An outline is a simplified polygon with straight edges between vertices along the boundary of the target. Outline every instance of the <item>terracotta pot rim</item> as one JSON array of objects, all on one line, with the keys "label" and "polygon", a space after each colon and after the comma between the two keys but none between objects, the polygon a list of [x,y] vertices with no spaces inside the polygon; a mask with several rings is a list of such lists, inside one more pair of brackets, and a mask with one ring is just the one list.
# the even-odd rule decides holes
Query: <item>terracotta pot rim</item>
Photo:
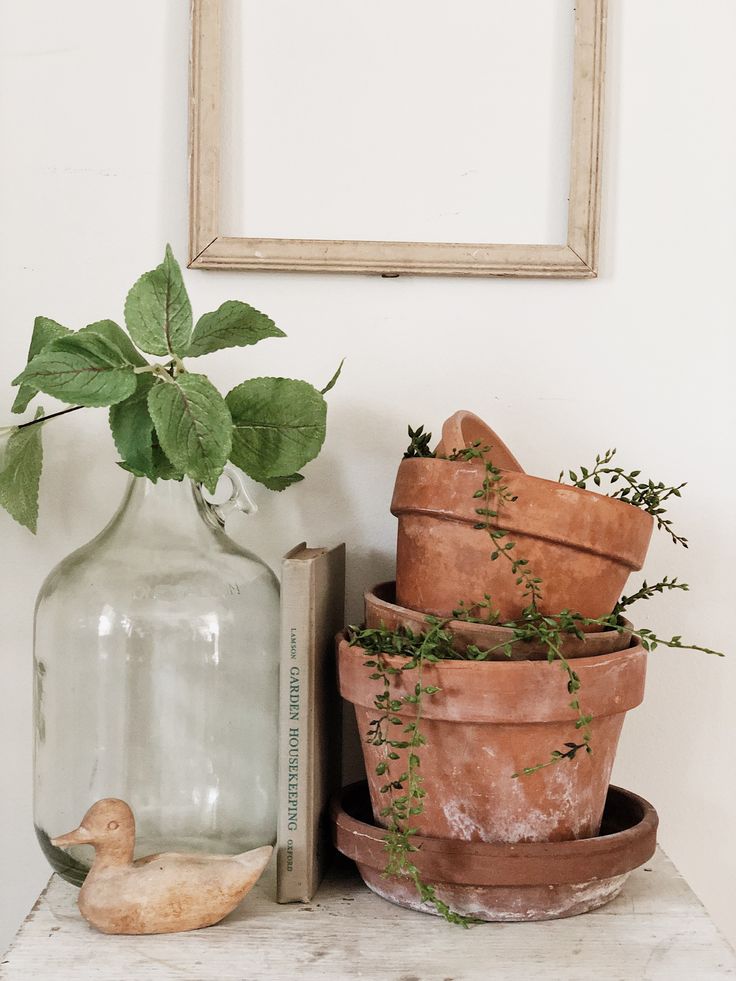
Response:
[{"label": "terracotta pot rim", "polygon": [[[451,659],[442,659],[431,666],[438,664],[451,670],[458,671],[464,670],[470,673],[473,669],[492,670],[497,672],[504,669],[521,672],[523,669],[529,673],[555,666],[553,662],[524,659],[505,659],[501,661],[490,660]],[[630,645],[620,650],[574,659],[576,671],[595,666],[606,660],[618,660],[627,656],[646,652],[633,636]],[[358,645],[349,644],[345,631],[341,631],[336,638],[337,646],[364,652],[367,657],[371,654]],[[409,656],[390,654],[383,654],[390,664],[410,660]]]},{"label": "terracotta pot rim", "polygon": [[[442,697],[424,700],[422,711],[425,719],[461,725],[473,724],[507,726],[523,726],[576,721],[578,717],[559,665],[542,660],[504,661],[476,661],[447,659],[424,665],[424,683],[436,685],[442,692]],[[644,694],[647,654],[641,645],[633,645],[624,650],[575,660],[574,665],[582,686],[584,708],[596,719],[620,716],[641,704]],[[343,632],[337,638],[338,676],[340,693],[345,700],[364,709],[373,709],[376,683],[371,679],[363,661],[372,654],[349,642]],[[405,680],[400,672],[392,676],[391,689],[398,698],[411,692],[416,678]],[[394,715],[411,720],[416,714],[416,707],[405,703]],[[404,656],[386,654],[385,658],[390,666],[400,667],[408,659]]]},{"label": "terracotta pot rim", "polygon": [[[435,449],[436,454],[445,454],[450,446],[451,450],[461,450],[469,446],[464,431],[468,424],[470,428],[475,427],[477,434],[484,433],[481,439],[482,445],[488,445],[492,451],[488,456],[507,461],[507,465],[503,468],[520,472],[525,471],[505,442],[484,420],[470,410],[458,410],[443,423],[441,438]],[[457,434],[457,438],[452,437],[453,431]]]},{"label": "terracotta pot rim", "polygon": [[[622,807],[631,811],[633,823],[621,830],[588,838],[554,842],[510,843],[492,843],[414,836],[414,841],[419,847],[414,859],[422,874],[433,877],[433,867],[441,860],[443,882],[467,885],[492,885],[501,886],[570,884],[598,878],[607,878],[630,871],[647,861],[655,852],[658,815],[651,803],[630,791],[610,785],[604,815]],[[382,870],[385,864],[385,829],[355,816],[356,802],[364,813],[371,813],[366,780],[351,784],[332,797],[329,810],[334,843],[340,852],[348,857],[375,870]]]},{"label": "terracotta pot rim", "polygon": [[[384,609],[397,619],[412,613],[426,624],[429,614],[403,607],[394,601],[385,598],[386,594],[395,596],[395,580],[388,580],[377,584],[363,595],[367,607],[369,603],[377,610]],[[514,629],[500,624],[487,624],[441,617],[436,619],[450,619],[445,628],[463,639],[474,633],[481,633],[486,629],[500,636],[500,643],[506,638],[511,641]],[[571,635],[568,640],[595,647],[606,642],[615,633],[620,633],[610,628],[585,633],[585,642]],[[534,653],[535,642],[516,642],[513,660],[521,661],[544,656]],[[621,649],[631,646],[631,637],[635,628],[629,620],[619,614],[619,625],[624,628],[628,641]],[[565,652],[567,658],[577,661],[588,655]],[[530,651],[529,657],[525,657],[523,653],[527,645]],[[508,659],[499,653],[498,659],[505,663]],[[609,651],[602,651],[588,656],[599,656]],[[481,638],[477,638],[467,643],[478,643]],[[550,617],[554,614],[544,614]]]},{"label": "terracotta pot rim", "polygon": [[[632,570],[639,570],[642,566],[653,530],[654,516],[627,502],[598,493],[517,471],[501,470],[514,493],[518,493],[519,501],[506,509],[494,524],[505,530],[534,539],[570,546],[580,551],[615,559]],[[391,504],[391,512],[397,517],[415,514],[472,526],[480,520],[474,510],[479,504],[470,491],[460,504],[449,490],[443,502],[443,480],[435,480],[440,486],[434,489],[438,503],[419,503],[413,493],[414,487],[409,490],[404,486],[410,481],[401,474],[426,471],[430,473],[435,467],[452,467],[455,481],[472,477],[476,489],[481,485],[484,468],[481,462],[466,462],[429,458],[410,458],[401,461]],[[589,535],[555,534],[554,529],[560,525],[550,517],[552,511],[577,512],[584,507],[589,514],[607,512],[606,521],[615,515],[616,522],[630,526],[630,533],[618,535],[615,544],[597,545],[597,535]],[[537,502],[532,509],[523,507],[524,487],[535,489],[546,488],[550,507],[540,509]],[[573,524],[583,529],[584,523],[576,520]]]}]

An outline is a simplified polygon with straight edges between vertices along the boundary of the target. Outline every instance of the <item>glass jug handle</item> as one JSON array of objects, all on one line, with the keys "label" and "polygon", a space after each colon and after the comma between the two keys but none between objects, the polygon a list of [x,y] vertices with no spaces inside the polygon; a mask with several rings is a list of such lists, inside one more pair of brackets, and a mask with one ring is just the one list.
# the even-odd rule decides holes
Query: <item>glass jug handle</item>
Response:
[{"label": "glass jug handle", "polygon": [[242,474],[230,464],[226,464],[223,470],[223,475],[231,482],[231,494],[223,503],[214,503],[203,498],[201,485],[198,487],[199,495],[207,510],[216,520],[221,527],[225,526],[226,518],[234,512],[238,511],[250,515],[257,513],[258,507],[248,493]]}]

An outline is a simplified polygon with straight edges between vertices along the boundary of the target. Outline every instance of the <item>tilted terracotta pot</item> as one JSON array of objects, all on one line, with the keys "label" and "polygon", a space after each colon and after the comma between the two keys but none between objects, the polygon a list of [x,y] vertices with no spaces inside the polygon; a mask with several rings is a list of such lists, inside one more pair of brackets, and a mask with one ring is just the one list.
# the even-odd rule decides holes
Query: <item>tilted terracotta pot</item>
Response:
[{"label": "tilted terracotta pot", "polygon": [[[642,702],[646,668],[646,651],[640,646],[574,662],[581,683],[580,704],[592,717],[592,754],[580,752],[574,760],[564,760],[530,776],[512,777],[515,772],[549,759],[551,752],[572,741],[581,742],[561,665],[542,661],[482,662],[445,660],[423,666],[422,686],[438,686],[440,692],[423,698],[422,731],[428,743],[419,751],[425,796],[423,813],[412,819],[420,834],[432,837],[491,842],[558,841],[591,837],[598,833],[612,767],[625,712]],[[341,637],[338,643],[339,686],[342,696],[354,705],[376,821],[381,825],[380,811],[387,799],[379,792],[386,779],[375,774],[376,766],[387,758],[388,747],[367,745],[365,735],[377,714],[373,699],[383,688],[382,682],[370,679],[371,670],[363,662],[372,656]],[[412,693],[418,680],[416,669],[392,676],[391,697],[397,699]],[[414,707],[406,704],[395,714],[404,722],[414,718]],[[400,668],[406,658],[384,655],[389,665]],[[406,751],[400,751],[401,759],[392,764],[398,773],[405,769]],[[393,738],[402,739],[403,726],[395,725]]]},{"label": "tilted terracotta pot", "polygon": [[[650,859],[656,849],[657,815],[651,804],[636,795],[616,787],[609,787],[600,836],[579,841],[526,844],[494,844],[453,841],[418,836],[413,839],[419,850],[412,857],[424,882],[435,886],[439,897],[457,912],[490,921],[519,921],[551,919],[583,913],[607,903],[619,893],[629,873]],[[370,821],[370,803],[365,782],[350,785],[332,800],[330,810],[333,840],[337,850],[356,862],[364,882],[378,895],[402,906],[435,914],[434,907],[422,904],[412,883],[405,878],[383,876],[386,860],[384,832]]]},{"label": "tilted terracotta pot", "polygon": [[479,448],[485,458],[493,459],[494,465],[504,470],[524,471],[516,458],[494,430],[475,414],[466,410],[460,410],[447,419],[443,424],[441,440],[434,451],[439,456],[446,456],[470,446],[477,442],[481,444]]},{"label": "tilted terracotta pot", "polygon": [[[365,623],[368,628],[386,628],[393,631],[400,627],[408,628],[415,634],[425,633],[428,628],[426,614],[398,606],[395,602],[395,582],[386,582],[377,585],[372,592],[365,593]],[[573,635],[566,636],[561,645],[562,654],[569,659],[596,656],[630,647],[632,626],[629,621],[619,618],[624,631],[608,630],[587,634],[582,641]],[[471,644],[485,651],[513,640],[513,629],[493,625],[479,624],[458,620],[451,620],[446,627],[453,635],[453,647],[463,654]],[[529,641],[514,644],[511,650],[511,660],[547,660],[547,647]],[[505,651],[501,649],[489,656],[489,660],[508,661]]]},{"label": "tilted terracotta pot", "polygon": [[[514,541],[513,557],[528,559],[528,570],[543,580],[540,612],[554,614],[566,608],[594,618],[609,614],[621,594],[630,572],[642,568],[652,533],[654,517],[630,504],[595,493],[507,470],[503,480],[517,501],[499,508],[500,516],[493,524],[510,532],[499,544]],[[481,520],[475,510],[484,503],[473,495],[482,485],[485,473],[482,462],[465,463],[418,457],[401,461],[390,510],[399,518],[397,546],[397,602],[406,608],[449,617],[461,602],[476,603],[489,593],[502,620],[518,619],[527,603],[506,559],[489,560],[494,547],[487,532],[473,527]]]}]

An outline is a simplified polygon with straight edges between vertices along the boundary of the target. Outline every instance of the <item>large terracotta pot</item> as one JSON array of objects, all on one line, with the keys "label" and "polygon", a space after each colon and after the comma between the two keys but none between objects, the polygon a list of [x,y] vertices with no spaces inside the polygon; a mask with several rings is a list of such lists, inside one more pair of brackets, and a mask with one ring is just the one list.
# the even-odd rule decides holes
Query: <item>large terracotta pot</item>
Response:
[{"label": "large terracotta pot", "polygon": [[[630,504],[595,493],[507,470],[503,480],[517,501],[500,508],[494,525],[510,532],[499,544],[514,541],[513,557],[528,559],[528,569],[543,580],[540,612],[555,614],[566,608],[594,618],[608,614],[620,596],[630,572],[642,568],[652,533],[653,516]],[[485,473],[482,462],[464,463],[430,458],[404,459],[399,468],[390,510],[399,518],[397,549],[397,601],[402,607],[449,617],[462,601],[472,605],[489,593],[503,620],[518,619],[527,602],[506,559],[489,560],[494,546],[487,532],[473,527],[481,520],[475,510],[484,503],[473,495],[482,485]]]},{"label": "large terracotta pot", "polygon": [[[365,612],[365,624],[367,628],[384,628],[392,630],[403,627],[418,635],[428,630],[427,618],[425,614],[395,604],[395,582],[385,582],[377,585],[373,591],[364,594]],[[631,643],[632,623],[621,617],[619,622],[625,629],[621,632],[611,629],[587,634],[581,639],[573,635],[566,635],[561,644],[561,651],[566,658],[571,659],[594,656],[628,648]],[[514,632],[511,628],[451,619],[446,628],[452,633],[454,649],[463,654],[471,644],[485,651],[513,641]],[[512,660],[547,660],[547,646],[532,642],[516,642],[511,649],[510,656]],[[506,661],[510,660],[503,647],[488,656],[492,660]]]},{"label": "large terracotta pot", "polygon": [[[427,741],[419,753],[425,794],[423,814],[411,819],[419,834],[431,837],[492,842],[558,841],[591,837],[598,834],[612,767],[625,713],[643,700],[647,653],[639,645],[626,650],[575,661],[575,669],[581,681],[580,703],[592,717],[592,755],[580,751],[574,760],[565,760],[529,776],[514,778],[513,773],[549,759],[552,750],[564,748],[565,742],[579,741],[575,714],[560,665],[540,661],[482,662],[445,660],[423,666],[422,686],[437,686],[441,691],[423,699],[422,732]],[[376,822],[385,823],[379,812],[387,803],[380,789],[387,778],[376,775],[376,766],[387,758],[388,747],[367,745],[364,736],[377,714],[373,699],[383,688],[363,662],[371,656],[342,637],[338,643],[339,684],[342,696],[354,705]],[[392,676],[391,699],[413,693],[418,679],[416,669]],[[405,704],[395,713],[405,724],[415,716],[413,705]],[[406,659],[396,656],[384,656],[390,665],[399,669]],[[401,759],[393,764],[399,774],[405,767],[405,751],[400,751]],[[403,726],[395,725],[395,738],[402,739]]]},{"label": "large terracotta pot", "polygon": [[[438,894],[454,911],[488,921],[515,921],[551,919],[579,914],[599,907],[617,896],[630,872],[650,859],[656,849],[657,815],[651,804],[634,794],[616,787],[609,787],[600,836],[578,841],[524,844],[495,844],[415,837],[416,852],[413,859],[424,882],[435,886]],[[365,883],[377,894],[398,905],[436,914],[435,908],[422,903],[410,879],[383,874],[386,863],[385,832],[371,821],[367,785],[362,782],[348,786],[332,800],[330,808],[333,841],[340,852],[355,861]]]}]

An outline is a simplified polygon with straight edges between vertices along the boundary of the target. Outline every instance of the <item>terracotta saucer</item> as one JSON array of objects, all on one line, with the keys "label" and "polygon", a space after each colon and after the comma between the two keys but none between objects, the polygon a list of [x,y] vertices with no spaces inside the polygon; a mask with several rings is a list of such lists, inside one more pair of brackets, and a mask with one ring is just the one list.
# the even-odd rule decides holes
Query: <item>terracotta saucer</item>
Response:
[{"label": "terracotta saucer", "polygon": [[[613,786],[609,787],[601,833],[596,838],[550,843],[493,844],[414,836],[413,841],[419,849],[413,857],[424,882],[436,886],[438,896],[458,912],[488,921],[519,921],[553,919],[580,914],[604,905],[619,894],[630,872],[647,862],[655,852],[658,817],[652,805],[633,793]],[[366,885],[379,896],[406,908],[434,913],[434,909],[420,901],[412,884],[407,879],[383,876],[385,861],[384,830],[374,825],[366,781],[351,784],[331,800],[330,811],[333,842],[340,853],[355,861]]]},{"label": "terracotta saucer", "polygon": [[[368,628],[385,627],[393,631],[401,625],[417,634],[427,631],[427,614],[400,606],[395,603],[395,582],[383,582],[365,594],[365,623]],[[562,642],[562,653],[569,659],[588,657],[611,653],[625,649],[630,645],[632,624],[621,617],[620,623],[625,627],[626,631],[606,630],[586,634],[583,640],[571,635]],[[447,624],[455,639],[454,648],[463,653],[469,645],[475,645],[483,651],[511,641],[513,637],[512,629],[491,625],[454,620]],[[523,642],[515,644],[511,651],[511,660],[542,660],[547,658],[547,648],[537,644]],[[503,661],[508,660],[502,648],[488,658]]]}]

